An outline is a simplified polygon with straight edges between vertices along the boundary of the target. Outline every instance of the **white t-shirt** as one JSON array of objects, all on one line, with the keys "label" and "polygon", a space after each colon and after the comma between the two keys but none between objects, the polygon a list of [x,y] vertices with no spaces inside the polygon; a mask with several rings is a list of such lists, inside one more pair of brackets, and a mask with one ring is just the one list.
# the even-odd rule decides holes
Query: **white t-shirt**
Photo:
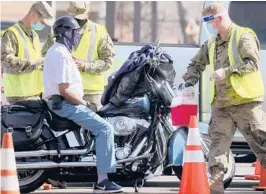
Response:
[{"label": "white t-shirt", "polygon": [[46,99],[50,98],[53,95],[60,94],[58,85],[62,83],[68,83],[70,84],[69,88],[74,90],[80,97],[83,97],[84,93],[83,92],[83,87],[80,73],[73,59],[72,58],[71,54],[68,50],[63,44],[56,42],[48,51],[45,58],[43,70],[44,89],[44,93],[43,98]]}]

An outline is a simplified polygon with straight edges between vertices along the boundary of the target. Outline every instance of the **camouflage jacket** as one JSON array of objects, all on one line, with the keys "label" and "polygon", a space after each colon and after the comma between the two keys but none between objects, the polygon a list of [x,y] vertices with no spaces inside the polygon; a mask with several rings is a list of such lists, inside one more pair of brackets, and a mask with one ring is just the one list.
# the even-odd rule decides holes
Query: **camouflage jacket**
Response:
[{"label": "camouflage jacket", "polygon": [[[259,42],[257,38],[252,34],[248,32],[244,33],[239,43],[239,53],[242,59],[245,59],[245,62],[230,66],[228,54],[228,45],[232,27],[229,30],[228,36],[224,39],[218,34],[216,38],[215,58],[215,62],[214,69],[216,70],[224,67],[226,74],[226,78],[223,82],[215,83],[215,87],[216,93],[213,105],[214,107],[219,108],[227,107],[233,105],[243,104],[243,103],[256,100],[257,101],[262,99],[242,99],[234,90],[231,84],[230,79],[230,75],[234,73],[241,75],[244,73],[256,71],[259,66]],[[200,73],[206,69],[206,65],[209,64],[208,41],[206,41],[201,47],[197,54],[192,58],[191,62],[188,66],[187,71],[183,77],[184,81],[191,83],[194,85],[197,83],[200,77]]]},{"label": "camouflage jacket", "polygon": [[[101,39],[98,45],[97,51],[98,50],[99,59],[95,60],[96,61],[83,62],[81,69],[86,72],[95,73],[100,74],[108,70],[111,66],[113,61],[114,53],[113,46],[113,42],[108,33],[106,33]],[[50,47],[53,45],[54,41],[52,35],[48,35],[48,36],[44,45],[42,49],[42,55],[44,56]],[[91,30],[92,25],[92,21],[88,20],[88,21],[81,29],[81,33],[86,29]]]},{"label": "camouflage jacket", "polygon": [[[18,42],[16,37],[14,33],[10,31],[5,31],[5,32],[2,37],[1,42],[1,61],[2,67],[7,68],[11,68],[15,71],[19,73],[20,72],[26,72],[33,69],[33,62],[28,59],[22,59],[17,57],[18,55]],[[34,35],[32,31],[32,30],[27,28],[22,21],[17,22],[19,25],[26,34],[29,38],[30,36],[31,41],[33,41],[33,37]]]}]

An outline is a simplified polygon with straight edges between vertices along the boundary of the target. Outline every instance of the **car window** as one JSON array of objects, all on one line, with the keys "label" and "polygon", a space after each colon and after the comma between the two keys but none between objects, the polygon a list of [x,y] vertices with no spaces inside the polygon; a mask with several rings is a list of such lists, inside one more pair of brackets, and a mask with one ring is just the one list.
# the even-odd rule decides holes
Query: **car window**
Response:
[{"label": "car window", "polygon": [[241,26],[248,27],[252,28],[257,34],[258,37],[260,41],[261,47],[261,49],[266,49],[266,2],[262,1],[244,1],[246,2],[240,1],[232,1],[230,4],[229,10],[229,14],[232,20],[237,24]]}]

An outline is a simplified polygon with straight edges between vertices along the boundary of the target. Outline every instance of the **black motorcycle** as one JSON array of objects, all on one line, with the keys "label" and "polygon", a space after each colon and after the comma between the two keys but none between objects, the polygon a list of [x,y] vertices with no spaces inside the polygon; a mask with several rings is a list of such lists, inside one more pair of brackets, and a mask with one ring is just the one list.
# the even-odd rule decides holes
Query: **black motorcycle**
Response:
[{"label": "black motorcycle", "polygon": [[[143,186],[145,181],[155,176],[159,176],[166,172],[174,172],[181,179],[182,171],[183,152],[186,144],[187,132],[187,127],[173,127],[171,124],[170,107],[172,100],[176,94],[173,88],[173,84],[165,79],[158,79],[158,75],[155,75],[159,65],[155,58],[146,63],[143,67],[143,72],[145,76],[145,81],[149,86],[145,93],[133,96],[126,100],[121,107],[110,106],[110,104],[106,104],[103,108],[98,111],[98,114],[112,124],[114,128],[117,166],[117,173],[108,175],[111,180],[118,181],[133,181],[134,185],[136,191]],[[2,127],[1,134],[12,131],[21,193],[28,193],[36,190],[49,178],[55,180],[74,182],[94,182],[97,178],[95,144],[95,137],[91,134],[89,130],[81,128],[80,126],[70,120],[60,117],[52,112],[47,106],[45,101],[22,101],[16,104],[2,107]],[[209,139],[203,136],[202,143],[204,148],[206,159],[209,148]],[[225,179],[225,184],[230,184],[233,176],[234,168],[234,161],[229,164],[233,168],[230,172],[230,176]]]}]

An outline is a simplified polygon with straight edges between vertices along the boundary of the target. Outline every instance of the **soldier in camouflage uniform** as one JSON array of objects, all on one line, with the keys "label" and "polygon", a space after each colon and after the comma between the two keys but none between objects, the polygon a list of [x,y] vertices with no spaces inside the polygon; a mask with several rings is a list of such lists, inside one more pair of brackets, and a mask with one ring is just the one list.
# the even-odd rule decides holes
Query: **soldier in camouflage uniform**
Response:
[{"label": "soldier in camouflage uniform", "polygon": [[[219,3],[213,3],[202,12],[203,17],[218,14],[209,24],[218,32],[215,38],[216,44],[214,58],[214,72],[212,77],[215,81],[215,96],[212,105],[212,114],[209,126],[209,133],[212,143],[210,147],[209,158],[209,168],[211,176],[210,185],[212,194],[224,194],[224,189],[223,180],[227,165],[228,159],[228,154],[230,147],[236,128],[238,128],[257,157],[261,162],[262,166],[266,169],[266,131],[263,118],[264,113],[262,109],[263,95],[252,99],[240,97],[232,86],[230,79],[232,75],[236,75],[242,76],[247,73],[252,72],[259,71],[259,54],[260,44],[256,36],[249,32],[244,32],[239,42],[238,51],[241,58],[245,61],[231,66],[228,55],[228,50],[230,38],[234,25],[224,7]],[[206,65],[210,64],[208,42],[207,40],[201,47],[198,52],[192,59],[183,78],[186,83],[186,87],[194,86],[198,81],[200,77],[200,73],[206,69]]]},{"label": "soldier in camouflage uniform", "polygon": [[[101,75],[107,72],[111,68],[113,61],[114,53],[112,40],[106,31],[100,39],[97,45],[98,59],[90,61],[86,61],[76,60],[78,66],[80,71],[89,73]],[[90,9],[90,5],[88,1],[82,1],[76,2],[72,1],[68,10],[69,14],[74,16],[80,25],[81,27],[81,35],[87,30],[92,32],[93,22],[89,18]],[[88,101],[95,104],[99,110],[101,106],[101,97],[104,90],[87,90],[84,86],[84,100]],[[45,55],[47,51],[51,46],[55,42],[51,35],[49,35],[44,45],[42,50],[42,54]],[[88,41],[88,48],[90,43]],[[94,82],[90,84],[95,84]]]},{"label": "soldier in camouflage uniform", "polygon": [[[19,49],[18,43],[19,44],[18,40],[16,36],[12,31],[8,29],[3,35],[1,42],[1,64],[4,69],[10,69],[18,74],[20,73],[22,74],[27,72],[31,72],[40,67],[43,63],[43,58],[41,57],[39,59],[33,60],[28,59],[30,58],[22,58],[18,57]],[[29,12],[22,20],[18,21],[18,25],[23,31],[25,35],[29,37],[29,38],[34,49],[35,46],[33,42],[35,36],[39,36],[33,30],[41,30],[44,28],[44,24],[51,25],[52,21],[52,9],[48,3],[44,2],[38,2],[33,4]],[[8,96],[7,99],[10,104],[14,103],[21,100],[25,100],[40,99],[41,93],[31,96]],[[41,50],[34,52],[39,52],[41,56],[41,51]],[[8,87],[5,84],[4,87]],[[23,45],[26,47],[28,45]],[[13,83],[8,83],[11,84]]]}]

